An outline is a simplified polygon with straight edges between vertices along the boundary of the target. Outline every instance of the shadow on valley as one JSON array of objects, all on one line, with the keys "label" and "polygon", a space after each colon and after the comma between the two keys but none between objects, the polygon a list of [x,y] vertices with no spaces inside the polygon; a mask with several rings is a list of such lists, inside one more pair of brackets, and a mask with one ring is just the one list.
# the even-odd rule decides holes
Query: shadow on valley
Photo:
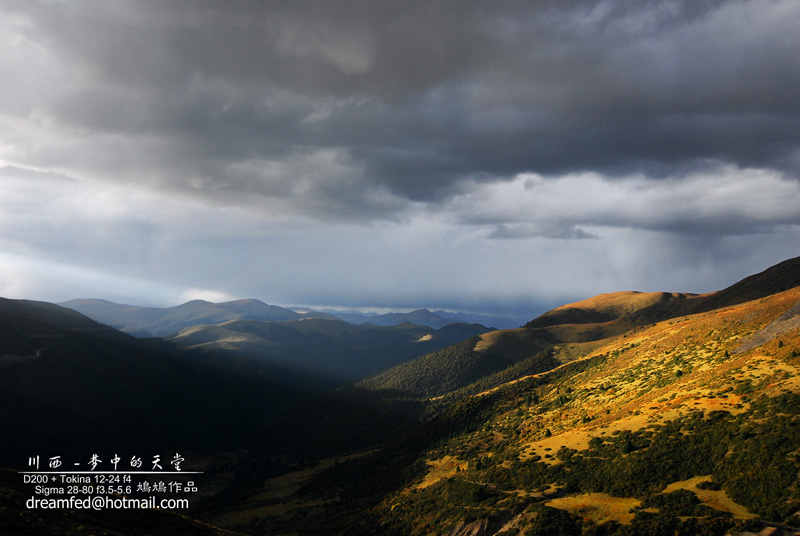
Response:
[{"label": "shadow on valley", "polygon": [[[373,400],[350,393],[329,394],[299,389],[303,375],[292,371],[291,386],[275,382],[268,367],[243,364],[242,372],[258,372],[271,380],[216,367],[159,339],[136,339],[57,306],[38,302],[0,299],[0,467],[30,471],[29,458],[38,456],[44,461],[57,456],[65,462],[77,462],[84,470],[95,453],[106,465],[114,455],[125,461],[136,455],[148,462],[155,454],[165,461],[178,451],[186,457],[186,470],[202,470],[213,484],[213,493],[203,493],[193,502],[194,512],[207,514],[247,496],[266,479],[306,466],[324,458],[371,448],[408,429],[415,409],[399,402],[393,409],[376,405]],[[13,519],[16,533],[48,533],[38,517],[25,515],[19,489],[3,486],[6,490],[2,512],[6,522]],[[67,528],[85,524],[85,515],[57,522]],[[213,534],[190,524],[182,534]],[[21,476],[13,473],[4,480],[21,480]],[[17,522],[27,518],[31,524],[26,528]],[[319,387],[318,377],[306,382]]]},{"label": "shadow on valley", "polygon": [[[187,470],[204,471],[186,518],[167,512],[34,512],[23,505],[31,492],[15,472],[0,472],[0,534],[199,534],[402,535],[413,534],[468,535],[723,535],[800,525],[800,493],[796,481],[800,466],[800,326],[796,321],[800,294],[800,259],[792,259],[714,294],[620,292],[602,295],[549,311],[524,328],[477,334],[459,325],[460,340],[353,384],[338,386],[328,377],[248,358],[246,352],[227,352],[221,343],[233,333],[270,334],[269,341],[309,339],[308,355],[338,333],[351,346],[376,335],[352,328],[343,331],[329,319],[290,320],[288,325],[257,326],[250,320],[226,321],[210,349],[181,348],[161,339],[137,339],[51,304],[0,299],[0,465],[23,471],[30,456],[60,456],[85,463],[96,452],[101,458],[185,454]],[[391,330],[389,341],[405,330],[426,341],[428,332],[407,326]],[[206,327],[190,332],[198,346],[210,332]]]}]

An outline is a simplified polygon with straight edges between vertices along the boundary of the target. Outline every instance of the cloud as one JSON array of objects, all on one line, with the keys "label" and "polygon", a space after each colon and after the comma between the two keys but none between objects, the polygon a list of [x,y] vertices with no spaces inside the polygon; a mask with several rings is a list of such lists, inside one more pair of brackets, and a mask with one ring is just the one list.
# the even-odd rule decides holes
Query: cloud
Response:
[{"label": "cloud", "polygon": [[209,301],[215,303],[230,301],[234,298],[226,293],[215,290],[191,288],[181,294],[178,299],[182,302],[185,302],[193,300],[200,300]]},{"label": "cloud", "polygon": [[[795,91],[800,78],[795,24],[800,8],[791,1],[634,3],[613,1],[430,4],[426,2],[273,2],[218,4],[142,2],[33,2],[6,3],[4,78],[11,81],[0,106],[7,138],[15,138],[0,157],[17,165],[53,169],[101,180],[121,180],[218,202],[247,204],[253,194],[283,201],[285,209],[312,216],[374,219],[403,212],[403,200],[429,202],[449,199],[467,181],[495,180],[528,172],[556,176],[590,170],[612,175],[677,176],[710,159],[734,166],[768,168],[797,174],[800,108]],[[333,206],[346,198],[350,210],[319,211],[319,204],[296,194],[296,181],[307,183]],[[309,167],[310,159],[335,153],[338,165]],[[342,162],[349,176],[341,181]]]},{"label": "cloud", "polygon": [[[37,280],[54,293],[61,270],[67,290],[126,288],[127,295],[170,301],[197,291],[291,303],[386,306],[486,307],[493,299],[514,308],[619,289],[713,290],[797,252],[800,167],[800,43],[797,38],[800,4],[791,0],[630,2],[621,0],[586,0],[521,2],[329,1],[194,2],[9,0],[0,4],[0,167],[0,246],[5,256],[0,269],[16,295],[35,291]],[[144,293],[147,280],[158,290]]]},{"label": "cloud", "polygon": [[774,232],[777,227],[800,224],[800,182],[779,172],[755,169],[740,169],[730,166],[713,166],[682,176],[652,181],[641,175],[617,178],[593,173],[571,174],[555,178],[547,178],[532,174],[521,174],[511,181],[482,184],[454,198],[448,207],[451,214],[465,224],[492,228],[488,236],[494,238],[546,237],[551,238],[587,238],[595,236],[585,229],[592,227],[627,228],[695,236],[731,236]]},{"label": "cloud", "polygon": [[587,232],[581,228],[575,225],[568,226],[562,225],[556,222],[548,222],[544,224],[502,224],[498,225],[488,234],[488,238],[493,239],[517,239],[537,237],[560,239],[582,239],[597,238],[597,236]]}]

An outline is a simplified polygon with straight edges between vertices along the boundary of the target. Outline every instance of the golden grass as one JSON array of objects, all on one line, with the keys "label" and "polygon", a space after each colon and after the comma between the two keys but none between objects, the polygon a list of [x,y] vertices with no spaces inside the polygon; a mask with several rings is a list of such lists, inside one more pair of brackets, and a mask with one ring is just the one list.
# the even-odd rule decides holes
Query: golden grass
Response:
[{"label": "golden grass", "polygon": [[737,519],[753,519],[759,517],[747,510],[744,506],[740,505],[729,498],[724,490],[716,490],[698,489],[697,485],[702,482],[711,480],[711,476],[697,476],[684,481],[675,482],[667,486],[662,493],[667,493],[682,489],[694,492],[702,503],[707,505],[717,510],[729,512]]},{"label": "golden grass", "polygon": [[[772,297],[715,311],[671,320],[637,330],[610,341],[586,358],[602,353],[607,356],[604,363],[587,374],[577,375],[567,383],[541,394],[543,404],[562,394],[568,394],[568,402],[544,412],[530,412],[520,425],[523,431],[519,442],[521,462],[538,455],[547,464],[559,463],[555,455],[561,447],[584,451],[592,437],[607,437],[617,431],[633,431],[672,420],[693,411],[724,411],[735,414],[747,411],[749,397],[732,392],[743,379],[760,384],[759,391],[772,395],[787,391],[800,392],[800,359],[791,359],[791,353],[800,341],[800,329],[781,333],[783,342],[773,341],[758,349],[740,354],[731,353],[741,340],[769,323],[800,299],[800,289],[794,289]],[[553,435],[546,438],[541,437],[545,429],[550,429]],[[666,377],[667,383],[657,383]],[[589,422],[582,421],[588,415]]]},{"label": "golden grass", "polygon": [[520,361],[552,346],[552,344],[548,338],[542,338],[540,331],[521,328],[517,329],[499,330],[487,333],[481,335],[474,348],[475,351],[484,352],[490,349],[504,356],[511,361]]},{"label": "golden grass", "polygon": [[460,470],[466,470],[468,467],[468,462],[460,460],[449,455],[437,460],[429,460],[426,462],[429,466],[429,470],[422,482],[415,487],[419,489],[425,488],[438,482],[443,479],[452,477]]},{"label": "golden grass", "polygon": [[591,437],[604,437],[623,430],[634,431],[642,429],[653,423],[652,414],[648,413],[635,414],[601,425],[591,425],[580,428],[572,428],[564,432],[523,445],[523,452],[518,458],[522,461],[526,461],[537,455],[541,457],[541,461],[551,465],[561,463],[554,455],[563,447],[580,451],[588,448]]},{"label": "golden grass", "polygon": [[490,332],[479,335],[479,339],[474,348],[475,351],[483,351],[497,343],[501,339],[506,336],[506,333],[516,331],[518,330],[498,330]]},{"label": "golden grass", "polygon": [[[474,434],[472,448],[480,446],[487,455],[499,444],[507,452],[517,452],[519,460],[525,462],[537,456],[547,464],[561,463],[555,456],[562,447],[585,452],[592,437],[607,438],[617,432],[658,426],[696,411],[706,412],[723,411],[735,414],[748,411],[750,401],[763,394],[772,396],[785,391],[800,392],[800,327],[782,331],[774,338],[752,349],[737,350],[743,342],[762,331],[800,299],[800,287],[773,296],[709,312],[671,319],[630,330],[617,336],[583,346],[573,343],[558,344],[553,349],[596,361],[583,371],[578,366],[574,374],[553,374],[553,382],[534,382],[529,393],[524,387],[524,380],[551,372],[518,379],[480,394],[487,394],[513,384],[519,384],[509,392],[514,396],[503,410]],[[611,497],[600,492],[547,500],[546,504],[600,523],[612,521],[629,524],[633,517],[630,510],[641,503],[636,499]],[[526,330],[509,330],[484,334],[475,350],[497,350],[530,341],[534,334],[557,332],[565,338],[579,336],[581,325]],[[687,489],[695,493],[701,502],[717,510],[729,512],[738,520],[757,517],[720,490],[697,489],[697,484],[711,477],[699,476],[686,481],[672,483],[665,491]],[[454,475],[461,460],[447,457],[428,462],[430,469],[420,488]],[[619,293],[587,301],[592,307],[623,307],[627,299],[640,300],[638,307],[654,296]],[[517,489],[517,495],[548,498],[548,492],[526,493]],[[512,462],[506,461],[500,466],[508,468]],[[613,330],[603,328],[606,336]],[[551,437],[542,437],[550,429]]]},{"label": "golden grass", "polygon": [[537,455],[541,457],[541,460],[550,465],[554,465],[561,462],[555,458],[555,454],[560,448],[565,447],[577,450],[584,450],[588,448],[589,440],[596,434],[589,430],[571,430],[561,434],[552,436],[527,444],[525,449],[519,457],[520,461],[526,461]]},{"label": "golden grass", "polygon": [[565,497],[554,499],[545,503],[546,506],[560,509],[581,517],[585,520],[590,520],[597,524],[601,524],[610,521],[614,521],[624,524],[630,524],[634,517],[630,510],[642,504],[638,499],[614,497],[603,493],[589,493],[585,494]]},{"label": "golden grass", "polygon": [[[658,292],[622,291],[602,294],[584,300],[561,306],[551,311],[553,313],[571,309],[580,309],[602,313],[620,317],[634,312],[659,302],[663,300],[664,293]],[[666,293],[676,298],[680,293]],[[686,295],[689,299],[698,296]]]},{"label": "golden grass", "polygon": [[[551,373],[567,365],[566,363],[545,372],[529,375],[523,376],[519,378],[509,381],[485,391],[472,395],[476,397],[484,396],[503,388],[520,382],[526,381],[530,379],[540,377]],[[436,399],[444,397],[439,396],[435,398]],[[431,400],[435,399],[433,398]]]}]

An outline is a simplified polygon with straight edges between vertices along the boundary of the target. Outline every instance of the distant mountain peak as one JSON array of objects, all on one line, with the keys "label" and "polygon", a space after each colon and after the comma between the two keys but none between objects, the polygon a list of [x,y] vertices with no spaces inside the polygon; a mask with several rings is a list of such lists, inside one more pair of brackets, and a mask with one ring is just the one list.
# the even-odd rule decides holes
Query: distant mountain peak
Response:
[{"label": "distant mountain peak", "polygon": [[260,300],[253,298],[243,298],[245,299],[240,299],[223,302],[219,303],[219,305],[234,304],[253,304],[268,305],[268,304]]},{"label": "distant mountain peak", "polygon": [[167,310],[173,310],[177,311],[186,310],[192,310],[200,308],[211,307],[217,306],[216,304],[200,299],[191,300],[171,308],[164,308]]}]

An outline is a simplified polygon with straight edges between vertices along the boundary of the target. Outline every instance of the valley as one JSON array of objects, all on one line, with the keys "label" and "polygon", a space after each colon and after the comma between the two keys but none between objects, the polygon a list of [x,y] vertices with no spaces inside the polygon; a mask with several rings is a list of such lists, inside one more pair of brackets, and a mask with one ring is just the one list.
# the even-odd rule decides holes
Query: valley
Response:
[{"label": "valley", "polygon": [[[205,491],[192,506],[190,517],[204,524],[184,527],[185,534],[241,534],[533,535],[742,534],[776,526],[790,532],[800,524],[800,259],[791,259],[718,292],[706,294],[618,292],[599,296],[550,310],[521,328],[491,331],[462,323],[436,329],[423,326],[360,326],[325,317],[271,321],[240,319],[187,326],[168,339],[135,338],[54,305],[5,299],[0,313],[2,341],[3,465],[13,469],[43,444],[78,456],[89,440],[99,448],[116,449],[134,430],[142,449],[190,449],[206,474]],[[41,523],[13,511],[21,492],[7,476],[2,514],[22,534],[41,531]],[[303,369],[291,356],[316,355],[354,373],[346,382],[331,379],[332,368]],[[441,344],[416,356],[402,353],[403,341]],[[65,511],[53,522],[65,534],[80,533]],[[297,381],[306,372],[329,378],[326,389],[319,383]],[[358,363],[383,351],[370,372]],[[133,418],[141,411],[160,415],[159,419]],[[108,526],[100,514],[94,526]],[[336,339],[349,341],[334,351]],[[280,366],[293,366],[291,378]],[[141,534],[157,534],[153,525]]]}]

